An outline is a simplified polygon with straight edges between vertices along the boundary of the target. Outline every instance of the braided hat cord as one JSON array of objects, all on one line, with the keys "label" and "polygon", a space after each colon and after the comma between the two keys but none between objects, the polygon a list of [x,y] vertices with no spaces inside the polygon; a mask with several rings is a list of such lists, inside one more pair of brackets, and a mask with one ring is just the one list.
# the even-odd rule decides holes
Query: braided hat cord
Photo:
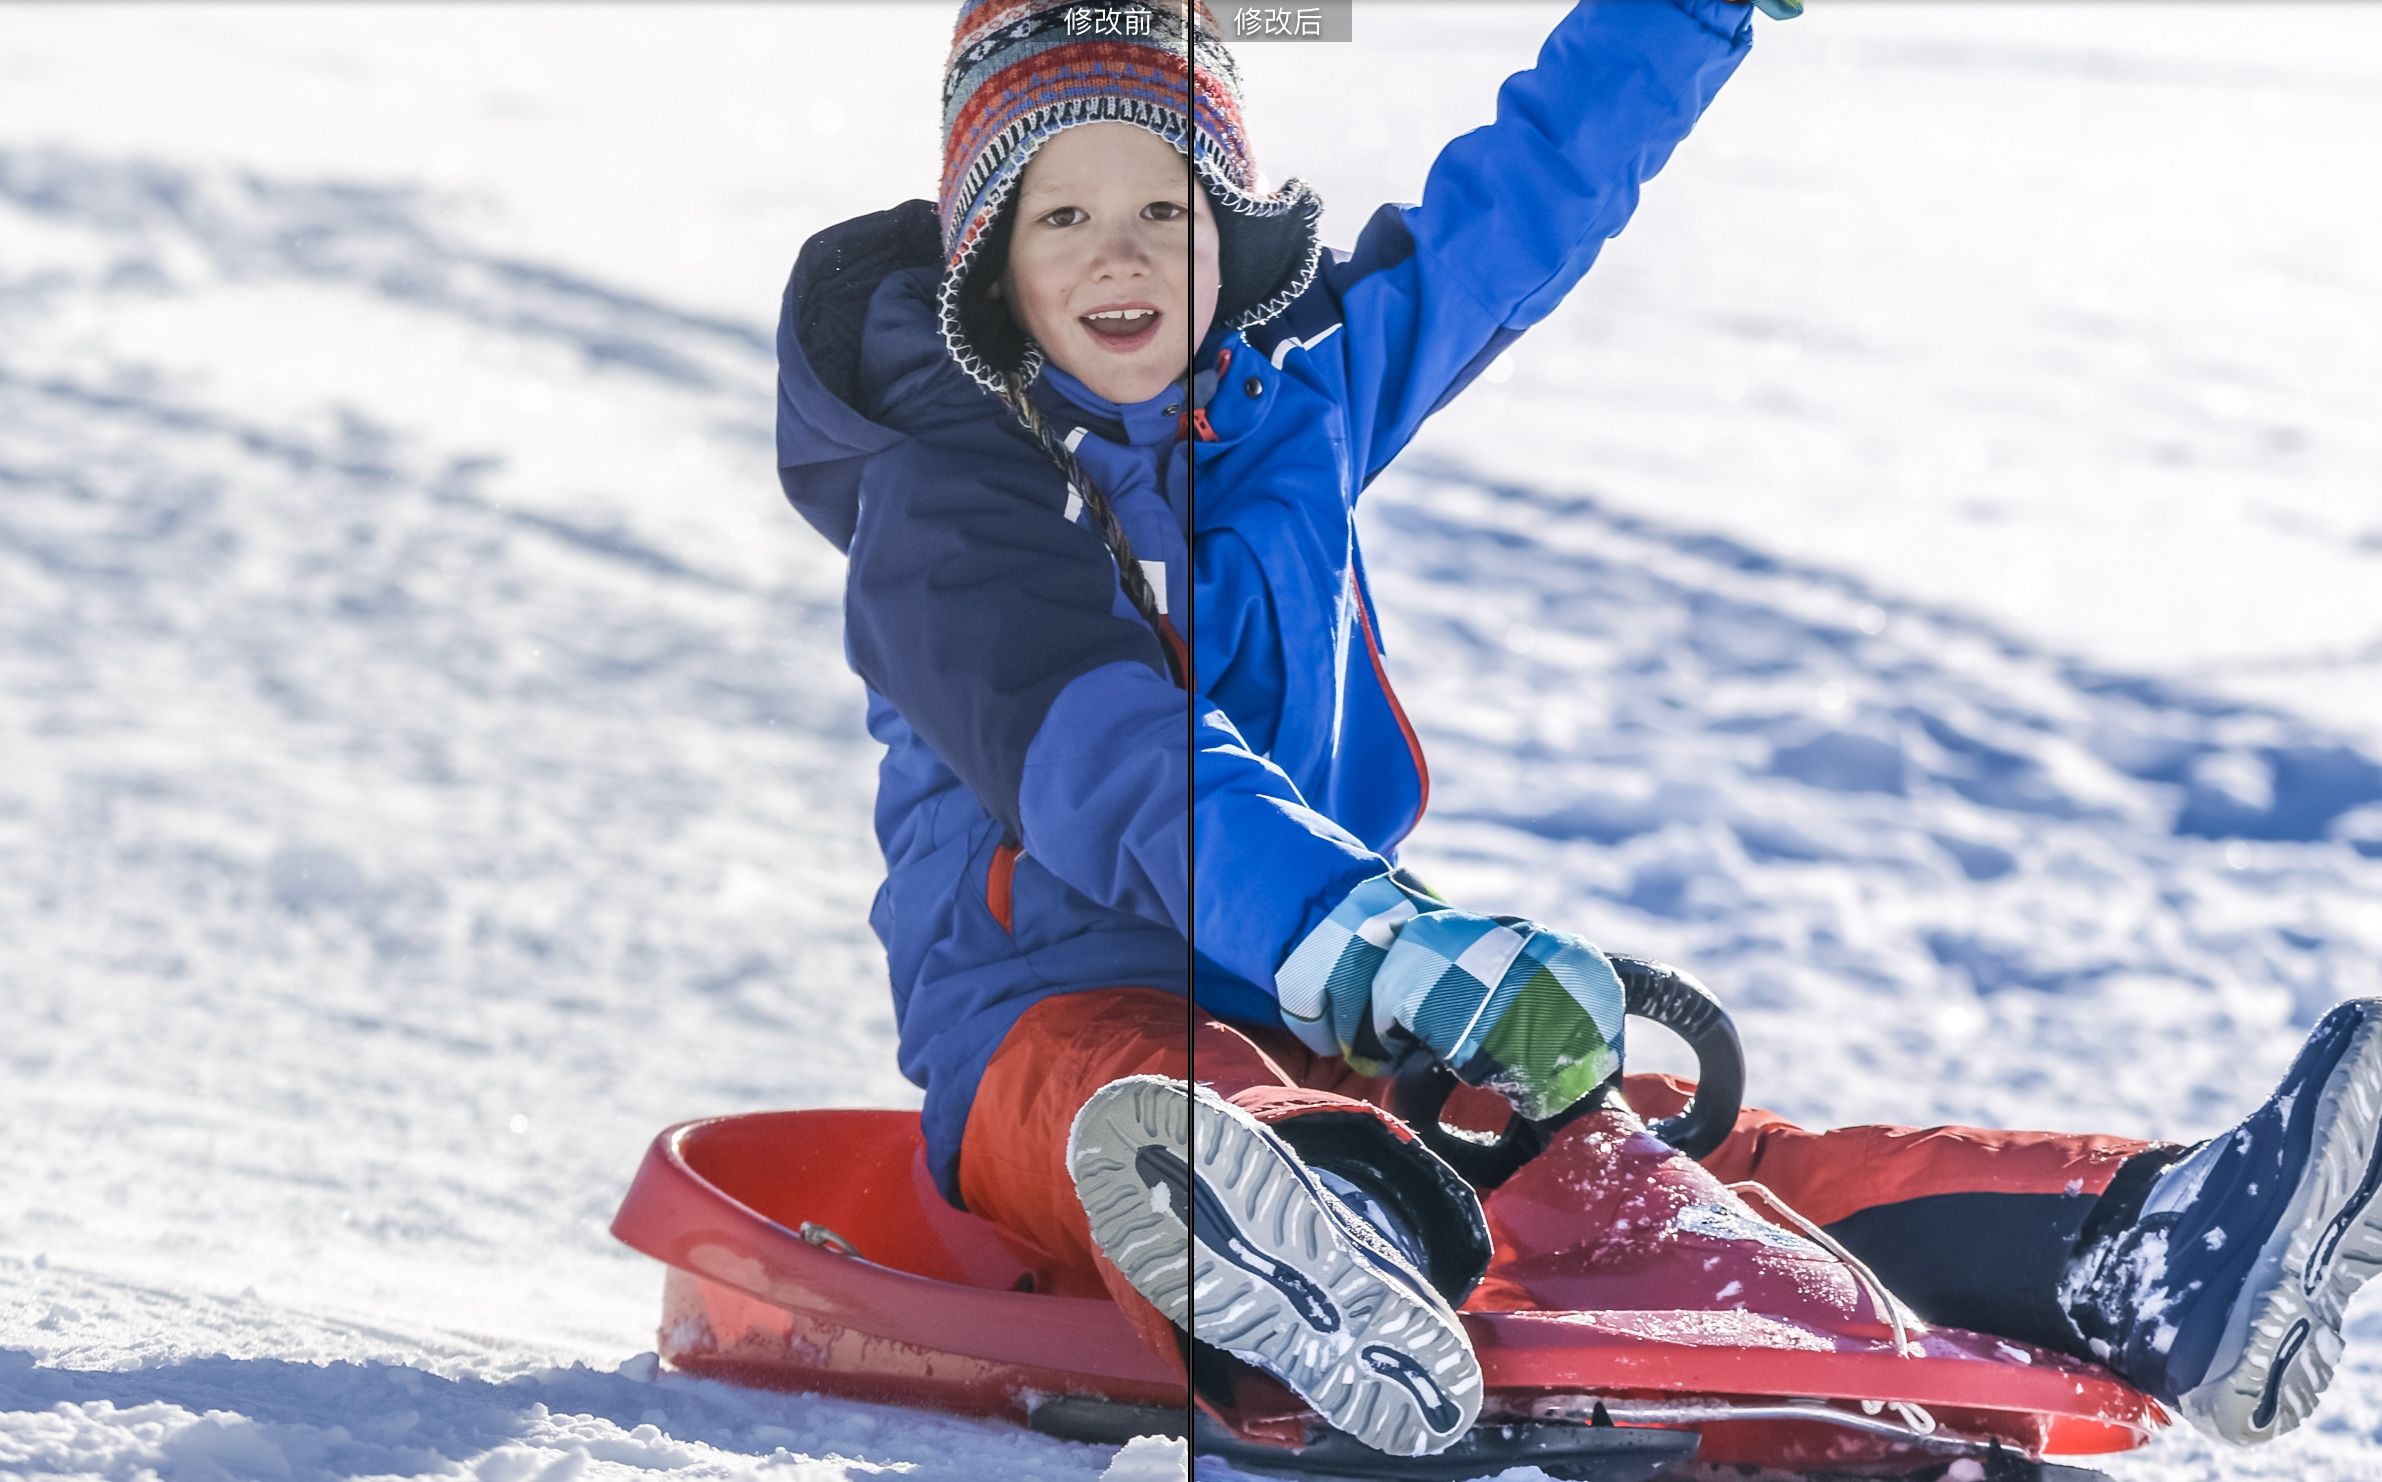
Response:
[{"label": "braided hat cord", "polygon": [[[1124,593],[1155,632],[1164,632],[1164,620],[1155,594],[1110,501],[1072,451],[1052,431],[1025,391],[1026,377],[1014,371],[1003,377],[998,396],[1015,414],[1081,497],[1096,529],[1113,556]],[[1176,665],[1171,648],[1167,649],[1170,669]]]}]

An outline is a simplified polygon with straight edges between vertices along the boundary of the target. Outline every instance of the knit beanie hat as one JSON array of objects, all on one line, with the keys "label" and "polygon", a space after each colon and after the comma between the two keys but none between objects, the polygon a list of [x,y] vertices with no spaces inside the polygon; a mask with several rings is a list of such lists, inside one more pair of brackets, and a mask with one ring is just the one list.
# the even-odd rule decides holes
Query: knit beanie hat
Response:
[{"label": "knit beanie hat", "polygon": [[1242,128],[1239,75],[1205,0],[962,0],[944,82],[944,164],[938,211],[946,263],[938,300],[942,332],[952,357],[978,382],[995,391],[1010,372],[1030,382],[1041,368],[1043,354],[988,291],[1005,266],[1013,213],[1004,209],[1039,145],[1067,127],[1106,120],[1143,126],[1190,157],[1215,209],[1222,280],[1215,323],[1235,331],[1278,315],[1310,284],[1318,265],[1320,198],[1300,180],[1265,192]]}]

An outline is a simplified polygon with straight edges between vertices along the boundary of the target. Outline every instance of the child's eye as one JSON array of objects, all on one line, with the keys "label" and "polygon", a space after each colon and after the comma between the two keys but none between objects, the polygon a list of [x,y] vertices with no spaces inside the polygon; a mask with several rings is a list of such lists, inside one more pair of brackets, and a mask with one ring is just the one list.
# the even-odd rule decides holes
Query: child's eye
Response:
[{"label": "child's eye", "polygon": [[1189,213],[1180,203],[1168,200],[1152,202],[1145,210],[1145,215],[1152,212],[1159,213],[1151,219],[1169,221],[1180,219]]},{"label": "child's eye", "polygon": [[1043,214],[1039,219],[1049,225],[1061,227],[1074,224],[1072,220],[1066,221],[1056,220],[1055,218],[1072,214],[1079,217],[1083,214],[1078,207],[1064,206]]}]

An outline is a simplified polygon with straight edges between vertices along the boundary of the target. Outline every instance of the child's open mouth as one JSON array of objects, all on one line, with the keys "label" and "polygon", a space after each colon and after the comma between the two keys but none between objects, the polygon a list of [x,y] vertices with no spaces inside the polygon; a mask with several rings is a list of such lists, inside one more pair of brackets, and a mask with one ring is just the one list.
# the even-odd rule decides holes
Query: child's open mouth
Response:
[{"label": "child's open mouth", "polygon": [[1138,306],[1099,311],[1079,318],[1093,339],[1105,348],[1124,353],[1135,351],[1153,342],[1162,315],[1156,309]]}]

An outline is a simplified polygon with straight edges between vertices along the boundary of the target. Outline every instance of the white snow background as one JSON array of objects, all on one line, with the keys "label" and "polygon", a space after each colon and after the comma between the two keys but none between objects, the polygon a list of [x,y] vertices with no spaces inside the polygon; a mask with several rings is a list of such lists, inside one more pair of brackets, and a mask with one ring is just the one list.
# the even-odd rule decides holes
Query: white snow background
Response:
[{"label": "white snow background", "polygon": [[[909,1105],[866,907],[879,870],[866,819],[875,759],[838,643],[838,558],[784,507],[771,472],[772,326],[786,267],[810,231],[933,189],[947,3],[719,7],[0,6],[0,1475],[106,1477],[1150,1479],[1179,1471],[1178,1448],[1065,1446],[1011,1428],[657,1375],[658,1269],[604,1231],[647,1139],[674,1119],[783,1105]],[[2382,18],[2369,6],[1813,4],[1800,22],[1761,25],[1756,51],[1575,297],[1429,429],[1366,506],[1392,666],[1434,759],[1434,806],[1409,858],[1454,897],[1690,964],[1736,1006],[1759,1100],[1810,1120],[1975,1120],[2198,1138],[2253,1105],[2328,1004],[2382,989],[2382,180]],[[1415,198],[1437,145],[1481,121],[1563,6],[1365,2],[1354,46],[1241,49],[1260,163],[1319,185],[1341,246],[1380,200]],[[2327,1405],[2300,1435],[2237,1455],[2177,1433],[2110,1468],[2129,1482],[2382,1475],[2382,1300],[2366,1301]]]}]

